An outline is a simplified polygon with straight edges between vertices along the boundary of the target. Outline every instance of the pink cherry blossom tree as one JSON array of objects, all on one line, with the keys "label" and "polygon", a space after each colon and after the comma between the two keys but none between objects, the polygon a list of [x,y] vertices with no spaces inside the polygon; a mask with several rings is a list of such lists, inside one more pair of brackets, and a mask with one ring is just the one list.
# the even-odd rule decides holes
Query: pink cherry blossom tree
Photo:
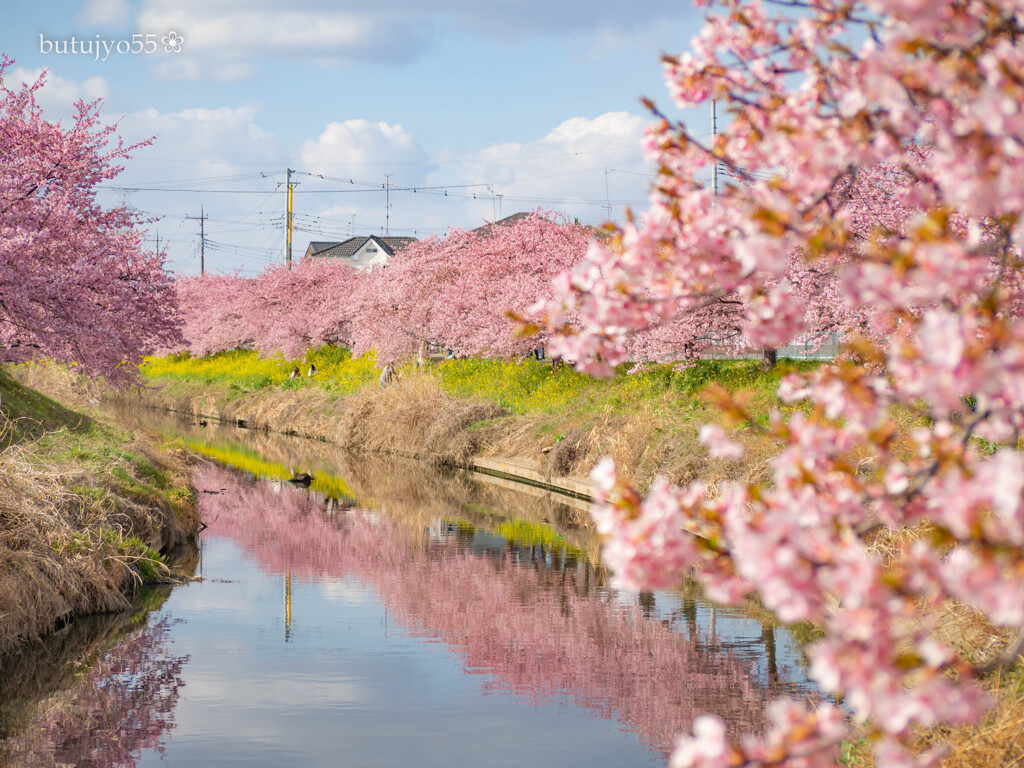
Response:
[{"label": "pink cherry blossom tree", "polygon": [[[732,294],[744,302],[737,326],[751,347],[780,347],[812,329],[792,261],[828,279],[832,297],[843,299],[860,330],[847,335],[848,359],[783,380],[779,395],[804,407],[774,414],[762,437],[778,444],[770,482],[675,487],[659,479],[642,499],[606,460],[594,472],[601,496],[594,515],[607,540],[605,558],[624,583],[647,588],[675,584],[694,566],[713,597],[728,603],[756,590],[783,621],[812,621],[826,636],[809,648],[813,673],[823,689],[843,699],[847,709],[779,702],[769,712],[773,724],[765,737],[728,742],[720,720],[699,717],[673,754],[673,768],[782,765],[831,766],[854,721],[872,744],[879,766],[931,765],[943,751],[915,752],[917,729],[977,722],[991,703],[978,681],[988,669],[1018,660],[1024,641],[1024,461],[1018,448],[1024,419],[1024,322],[1020,319],[1021,241],[1024,231],[1024,41],[1020,3],[1003,0],[720,0],[687,54],[665,59],[668,84],[677,105],[690,107],[716,100],[732,112],[728,127],[711,143],[658,110],[645,147],[660,169],[648,214],[621,231],[622,249],[592,247],[585,262],[561,281],[547,321],[565,334],[552,346],[599,374],[629,357],[629,335],[673,321]],[[985,662],[966,658],[935,632],[938,611],[955,602],[1018,634],[1001,654]],[[927,533],[883,558],[868,546],[871,536],[919,523]],[[700,433],[712,456],[737,457],[743,451],[719,425],[708,425]],[[715,200],[704,179],[712,163],[722,163],[736,179]],[[728,422],[755,421],[740,402],[712,389]],[[886,191],[873,205],[846,192],[872,178]],[[901,434],[893,409],[915,415],[917,428]]]},{"label": "pink cherry blossom tree", "polygon": [[251,344],[253,337],[253,332],[247,321],[252,279],[237,276],[205,274],[201,276],[180,276],[176,281],[176,288],[179,300],[179,309],[185,346],[192,354],[201,356]]},{"label": "pink cherry blossom tree", "polygon": [[44,75],[31,85],[10,88],[4,78],[13,61],[0,56],[0,341],[6,361],[23,361],[40,355],[73,365],[86,374],[103,376],[116,385],[132,379],[143,354],[174,343],[178,335],[175,313],[176,299],[172,279],[164,269],[163,254],[143,251],[139,217],[124,207],[105,209],[96,200],[97,186],[124,170],[122,164],[140,144],[126,147],[120,139],[112,146],[116,127],[99,124],[98,103],[79,102],[70,127],[45,120],[34,95],[44,85]]},{"label": "pink cherry blossom tree", "polygon": [[[829,197],[828,204],[833,211],[842,211],[849,221],[846,245],[828,258],[809,258],[807,250],[800,248],[789,255],[784,268],[778,276],[766,281],[765,288],[786,290],[792,307],[799,307],[799,341],[813,348],[852,331],[870,335],[866,314],[844,294],[841,275],[846,267],[871,240],[887,233],[902,233],[916,211],[900,200],[901,194],[916,184],[916,180],[898,168],[879,164],[847,175],[838,182]],[[652,317],[639,327],[629,327],[624,344],[625,357],[635,362],[695,360],[710,353],[738,354],[764,351],[766,369],[775,365],[775,347],[759,348],[743,333],[748,316],[757,310],[758,295],[730,286],[709,285],[702,287],[699,301],[681,304],[675,311]],[[600,274],[604,251],[598,248],[595,267]],[[915,145],[907,150],[927,154]],[[738,184],[749,185],[749,179],[739,179]]]},{"label": "pink cherry blossom tree", "polygon": [[414,243],[398,253],[385,265],[365,272],[335,260],[309,260],[292,268],[270,267],[254,278],[204,276],[179,278],[180,308],[187,349],[201,355],[247,345],[264,354],[297,357],[309,348],[325,344],[345,344],[357,354],[375,351],[381,364],[414,357],[427,343],[462,354],[504,357],[522,356],[547,339],[518,337],[509,314],[524,315],[539,297],[550,297],[552,278],[581,261],[594,231],[551,213],[537,212],[514,222],[477,231],[451,230],[445,238],[434,237]]},{"label": "pink cherry blossom tree", "polygon": [[413,356],[424,342],[454,350],[457,354],[491,357],[519,357],[545,342],[546,335],[530,338],[516,337],[509,314],[523,315],[539,298],[550,296],[552,278],[581,261],[594,234],[590,228],[568,221],[556,214],[539,211],[516,221],[475,231],[452,230],[443,238],[434,237],[414,243],[395,255],[385,268],[373,271],[355,302],[356,312],[352,319],[356,353],[377,348],[381,362]]},{"label": "pink cherry blossom tree", "polygon": [[265,356],[280,354],[293,358],[301,356],[308,349],[327,344],[350,344],[352,335],[350,317],[353,312],[353,296],[357,294],[364,275],[343,262],[301,262],[291,269],[281,266],[268,268],[254,278],[209,275],[178,277],[177,285],[186,348],[193,354],[204,355],[239,347],[252,347]]},{"label": "pink cherry blossom tree", "polygon": [[292,269],[282,266],[268,268],[252,281],[245,299],[244,323],[251,331],[253,345],[265,355],[279,353],[292,358],[301,356],[306,350],[326,344],[348,344],[351,338],[350,317],[353,311],[352,298],[361,283],[362,273],[343,262],[323,260],[302,261]]}]

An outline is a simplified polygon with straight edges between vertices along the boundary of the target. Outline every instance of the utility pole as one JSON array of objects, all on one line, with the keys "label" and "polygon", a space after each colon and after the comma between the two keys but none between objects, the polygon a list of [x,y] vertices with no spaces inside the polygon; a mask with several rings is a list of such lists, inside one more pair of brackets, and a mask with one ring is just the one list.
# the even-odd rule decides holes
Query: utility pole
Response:
[{"label": "utility pole", "polygon": [[200,254],[200,259],[201,275],[205,273],[205,242],[204,223],[206,218],[203,206],[201,206],[201,213],[200,217],[189,216],[185,216],[186,219],[198,219],[200,222],[200,243],[201,247]]},{"label": "utility pole", "polygon": [[287,181],[287,242],[286,261],[289,271],[292,267],[292,232],[293,210],[293,186],[291,180],[291,175],[294,171],[289,168],[286,175]]},{"label": "utility pole", "polygon": [[386,179],[385,187],[386,191],[386,215],[385,236],[389,234],[389,225],[390,203],[389,201],[390,197],[390,188],[391,184],[390,179],[394,174],[390,173],[385,175]]}]

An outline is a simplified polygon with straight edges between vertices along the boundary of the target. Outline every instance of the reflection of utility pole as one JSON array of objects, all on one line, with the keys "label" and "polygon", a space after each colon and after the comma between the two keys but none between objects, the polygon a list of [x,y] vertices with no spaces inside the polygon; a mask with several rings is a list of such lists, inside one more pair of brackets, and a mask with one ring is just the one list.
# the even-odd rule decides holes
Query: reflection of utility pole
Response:
[{"label": "reflection of utility pole", "polygon": [[697,620],[697,605],[695,599],[684,599],[681,612],[687,622],[688,635],[690,639],[696,639],[698,635]]},{"label": "reflection of utility pole", "polygon": [[640,592],[638,596],[638,602],[642,612],[642,615],[646,618],[651,618],[654,614],[656,605],[654,592]]},{"label": "reflection of utility pole", "polygon": [[292,613],[292,590],[291,583],[290,566],[287,566],[285,577],[285,629],[284,634],[286,643],[290,640]]},{"label": "reflection of utility pole", "polygon": [[186,215],[185,219],[198,219],[200,222],[200,266],[201,276],[205,271],[205,241],[204,224],[206,216],[205,215],[203,206],[201,206],[201,213],[200,217]]},{"label": "reflection of utility pole", "polygon": [[768,668],[768,672],[770,680],[775,683],[779,683],[775,629],[773,626],[762,626],[762,640],[764,644]]}]

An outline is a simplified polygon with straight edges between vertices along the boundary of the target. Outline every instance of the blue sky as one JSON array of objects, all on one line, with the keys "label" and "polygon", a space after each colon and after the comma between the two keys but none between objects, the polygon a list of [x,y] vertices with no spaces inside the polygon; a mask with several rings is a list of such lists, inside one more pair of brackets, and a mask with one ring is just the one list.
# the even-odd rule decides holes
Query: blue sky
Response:
[{"label": "blue sky", "polygon": [[[690,4],[659,0],[506,0],[487,4],[474,0],[297,0],[287,5],[257,0],[44,0],[6,5],[0,12],[0,51],[17,61],[7,83],[34,79],[41,68],[49,69],[49,83],[38,97],[48,118],[68,118],[74,98],[103,99],[101,113],[129,142],[155,136],[111,186],[101,197],[105,204],[127,203],[160,220],[148,226],[151,239],[159,232],[173,269],[198,273],[199,226],[191,217],[206,212],[206,265],[210,271],[253,273],[284,258],[285,168],[296,170],[294,256],[302,254],[310,240],[341,240],[350,233],[425,236],[538,207],[560,210],[589,224],[622,217],[626,204],[642,210],[652,171],[638,144],[649,118],[638,100],[647,95],[669,108],[659,56],[685,50],[701,19]],[[70,53],[71,38],[91,45],[92,54]],[[681,115],[698,131],[709,115]],[[128,53],[134,34],[137,48],[157,49],[152,53]],[[180,41],[180,51],[167,47],[172,32]]]}]

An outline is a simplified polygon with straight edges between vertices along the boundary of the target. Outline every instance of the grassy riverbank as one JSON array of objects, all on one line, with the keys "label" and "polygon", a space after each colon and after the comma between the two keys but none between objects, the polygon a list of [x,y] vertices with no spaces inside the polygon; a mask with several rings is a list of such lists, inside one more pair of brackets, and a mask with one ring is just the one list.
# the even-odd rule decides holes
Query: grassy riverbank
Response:
[{"label": "grassy riverbank", "polygon": [[[789,366],[764,374],[758,361],[702,361],[682,370],[658,365],[633,373],[621,369],[613,379],[599,380],[547,362],[460,359],[431,362],[421,371],[407,365],[400,382],[383,390],[378,385],[379,372],[371,357],[351,359],[345,351],[328,348],[309,351],[303,360],[263,359],[253,352],[237,351],[197,359],[183,356],[150,359],[142,369],[151,391],[146,398],[176,410],[242,420],[254,426],[311,436],[358,449],[415,456],[444,464],[460,464],[473,455],[527,458],[550,476],[584,476],[601,455],[610,455],[642,488],[658,473],[678,482],[690,481],[707,468],[706,452],[696,441],[700,425],[718,419],[718,411],[703,401],[701,393],[711,383],[745,394],[757,419],[766,419],[771,408],[781,405],[774,392]],[[741,435],[749,450],[743,462],[714,462],[714,476],[748,480],[763,473],[769,447]],[[312,362],[318,369],[314,378],[288,379],[295,366],[304,373]]]},{"label": "grassy riverbank", "polygon": [[185,451],[169,454],[142,437],[112,426],[93,414],[73,410],[12,379],[6,370],[0,373],[0,654],[43,634],[73,615],[126,609],[142,583],[165,579],[168,573],[164,556],[195,534],[199,522],[185,470]]}]

